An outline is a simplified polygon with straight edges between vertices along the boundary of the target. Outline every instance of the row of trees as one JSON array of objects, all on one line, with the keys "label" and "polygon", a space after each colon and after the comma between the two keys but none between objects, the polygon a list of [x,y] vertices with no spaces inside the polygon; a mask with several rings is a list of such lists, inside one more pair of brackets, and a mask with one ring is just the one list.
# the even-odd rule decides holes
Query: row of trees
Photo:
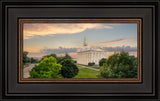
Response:
[{"label": "row of trees", "polygon": [[79,71],[79,70],[73,59],[72,61],[72,58],[67,54],[63,57],[57,57],[56,54],[49,54],[51,55],[47,55],[43,57],[40,61],[40,63],[33,68],[32,69],[30,72],[30,78],[71,78],[77,75]]},{"label": "row of trees", "polygon": [[[30,71],[30,77],[33,78],[71,78],[75,77],[78,73],[79,71],[77,67],[76,62],[67,54],[63,57],[57,57],[56,54],[51,54],[43,57],[40,61],[38,65],[34,65],[36,66]],[[116,53],[106,59],[104,58],[99,61],[100,71],[98,75],[99,78],[137,78],[137,58],[136,58],[133,56],[128,56],[130,55],[126,52],[122,52],[120,53]],[[90,65],[94,64],[92,63],[88,64]]]},{"label": "row of trees", "polygon": [[28,55],[28,52],[24,51],[23,54],[23,64],[30,63],[38,63],[39,62],[38,59],[33,58],[33,57],[30,58],[26,55]]}]

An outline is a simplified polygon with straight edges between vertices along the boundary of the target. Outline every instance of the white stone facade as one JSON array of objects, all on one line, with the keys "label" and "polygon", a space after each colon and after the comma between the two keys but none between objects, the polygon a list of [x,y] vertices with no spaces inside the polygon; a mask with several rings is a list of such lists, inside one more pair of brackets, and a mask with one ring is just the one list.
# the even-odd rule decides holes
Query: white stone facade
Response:
[{"label": "white stone facade", "polygon": [[107,52],[99,48],[91,48],[87,46],[87,43],[86,38],[84,39],[83,48],[80,48],[77,52],[77,63],[80,64],[88,65],[89,62],[94,62],[97,66],[99,63],[99,62],[102,58],[106,58],[107,56]]},{"label": "white stone facade", "polygon": [[105,51],[90,50],[86,50],[88,51],[83,51],[77,52],[77,63],[80,64],[88,65],[89,62],[94,62],[97,66],[99,63],[99,62],[102,58],[106,58],[106,56],[107,56]]}]

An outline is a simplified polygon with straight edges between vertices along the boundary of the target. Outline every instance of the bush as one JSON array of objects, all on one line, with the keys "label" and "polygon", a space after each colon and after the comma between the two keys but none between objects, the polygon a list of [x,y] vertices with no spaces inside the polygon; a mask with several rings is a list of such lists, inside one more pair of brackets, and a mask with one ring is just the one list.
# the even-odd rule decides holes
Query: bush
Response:
[{"label": "bush", "polygon": [[58,64],[57,63],[56,59],[55,58],[51,56],[52,57],[46,57],[42,60],[40,61],[39,65],[35,65],[34,69],[33,67],[32,70],[30,72],[30,78],[62,78],[61,71],[61,69],[62,65]]},{"label": "bush", "polygon": [[94,62],[90,62],[89,61],[88,66],[92,66],[96,64]]},{"label": "bush", "polygon": [[103,66],[103,65],[106,61],[107,59],[106,58],[102,58],[99,62],[99,66]]},{"label": "bush", "polygon": [[73,61],[69,59],[66,59],[61,62],[62,66],[61,73],[64,78],[71,78],[77,75],[79,70],[77,66]]},{"label": "bush", "polygon": [[137,58],[136,58],[133,56],[129,56],[128,53],[124,52],[120,52],[122,53],[116,53],[108,58],[106,62],[103,65],[102,67],[101,65],[99,77],[108,78],[137,78]]}]

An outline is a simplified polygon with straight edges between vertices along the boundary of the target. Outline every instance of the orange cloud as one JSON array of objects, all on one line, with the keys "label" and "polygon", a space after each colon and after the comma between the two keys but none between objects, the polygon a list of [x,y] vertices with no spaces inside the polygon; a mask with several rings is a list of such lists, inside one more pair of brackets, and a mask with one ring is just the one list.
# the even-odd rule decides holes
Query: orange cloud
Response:
[{"label": "orange cloud", "polygon": [[133,38],[129,38],[116,40],[103,42],[93,43],[87,44],[90,46],[92,46],[102,44],[107,44],[119,42],[121,41],[134,40],[137,38],[135,37],[131,37]]},{"label": "orange cloud", "polygon": [[41,51],[38,49],[29,48],[25,48],[24,51],[30,52],[33,53],[37,53]]},{"label": "orange cloud", "polygon": [[101,24],[96,24],[98,23],[94,24],[87,23],[71,24],[64,24],[66,23],[57,24],[49,23],[51,24],[41,23],[25,23],[24,25],[23,36],[24,34],[24,39],[28,39],[33,37],[34,36],[38,35],[43,36],[49,35],[60,34],[74,34],[82,32],[86,30],[87,29],[105,29],[103,28],[109,29],[113,29],[113,27],[109,26],[105,26]]}]

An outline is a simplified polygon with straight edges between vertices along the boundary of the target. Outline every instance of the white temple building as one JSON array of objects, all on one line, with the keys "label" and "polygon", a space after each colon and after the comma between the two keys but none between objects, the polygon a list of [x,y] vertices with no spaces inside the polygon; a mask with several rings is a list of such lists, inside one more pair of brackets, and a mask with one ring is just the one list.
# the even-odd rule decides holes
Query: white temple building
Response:
[{"label": "white temple building", "polygon": [[106,58],[107,56],[107,52],[100,48],[93,48],[92,46],[92,48],[88,46],[87,41],[86,37],[85,39],[84,37],[83,46],[83,47],[78,50],[77,53],[77,63],[80,64],[88,65],[89,62],[94,62],[97,66],[99,63],[99,62],[102,58]]}]

